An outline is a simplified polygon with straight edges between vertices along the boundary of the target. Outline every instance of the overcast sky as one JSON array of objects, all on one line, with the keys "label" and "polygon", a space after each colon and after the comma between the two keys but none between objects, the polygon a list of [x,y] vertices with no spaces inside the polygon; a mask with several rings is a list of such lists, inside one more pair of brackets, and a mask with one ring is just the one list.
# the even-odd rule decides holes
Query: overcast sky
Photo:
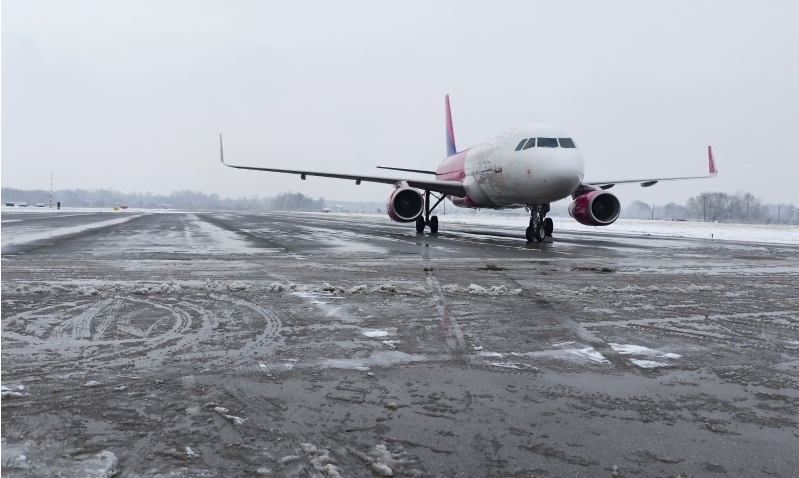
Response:
[{"label": "overcast sky", "polygon": [[100,188],[159,193],[188,188],[233,197],[270,194],[290,190],[341,200],[384,200],[390,192],[389,186],[254,172],[226,169],[218,161],[218,133],[224,133],[227,160],[239,164],[377,174],[377,164],[433,170],[445,155],[443,95],[450,93],[458,149],[484,141],[525,120],[546,120],[569,130],[586,157],[586,179],[612,179],[703,174],[707,171],[706,146],[713,145],[720,173],[716,179],[659,184],[645,190],[636,185],[613,188],[624,204],[634,199],[681,202],[703,190],[752,192],[768,202],[798,202],[797,181],[799,170],[799,28],[799,2],[670,1],[666,2],[368,2],[156,1],[114,2],[5,0],[2,4],[2,186],[47,189],[52,170],[56,188]]}]

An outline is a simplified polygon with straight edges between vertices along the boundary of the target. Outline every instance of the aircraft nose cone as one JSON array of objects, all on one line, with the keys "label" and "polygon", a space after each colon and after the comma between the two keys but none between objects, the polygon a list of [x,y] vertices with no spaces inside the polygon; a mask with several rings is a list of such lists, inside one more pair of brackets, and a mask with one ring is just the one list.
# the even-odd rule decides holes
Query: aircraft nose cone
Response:
[{"label": "aircraft nose cone", "polygon": [[560,191],[565,191],[564,195],[568,194],[579,186],[583,178],[583,161],[581,156],[576,154],[567,156],[563,155],[557,155],[560,157],[549,157],[544,170],[545,181],[549,189]]}]

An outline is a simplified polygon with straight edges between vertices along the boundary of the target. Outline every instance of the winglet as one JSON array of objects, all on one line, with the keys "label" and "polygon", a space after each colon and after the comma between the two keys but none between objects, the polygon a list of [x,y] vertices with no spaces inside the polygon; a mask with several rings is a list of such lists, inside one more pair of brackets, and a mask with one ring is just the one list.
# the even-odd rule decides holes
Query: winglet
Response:
[{"label": "winglet", "polygon": [[221,132],[219,136],[220,142],[220,159],[222,163],[223,164],[227,166],[227,163],[225,163],[223,149],[222,139],[222,135]]},{"label": "winglet", "polygon": [[446,119],[446,135],[447,155],[448,157],[457,154],[455,142],[453,126],[452,121],[450,104],[449,95],[445,95]]},{"label": "winglet", "polygon": [[708,145],[708,149],[709,171],[709,177],[713,177],[717,175],[718,171],[716,167],[714,158],[712,152],[712,147]]}]

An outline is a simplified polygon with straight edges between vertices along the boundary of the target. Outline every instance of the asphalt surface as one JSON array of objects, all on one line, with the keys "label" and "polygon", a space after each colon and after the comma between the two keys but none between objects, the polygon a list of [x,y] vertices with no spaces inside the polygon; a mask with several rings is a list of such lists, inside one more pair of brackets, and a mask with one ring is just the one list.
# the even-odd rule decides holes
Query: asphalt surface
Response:
[{"label": "asphalt surface", "polygon": [[442,216],[440,235],[416,234],[412,225],[398,225],[383,217],[274,213],[10,213],[2,212],[2,471],[4,476],[443,476],[647,477],[746,476],[793,477],[799,467],[799,248],[792,246],[624,235],[590,230],[579,233],[558,232],[546,243],[525,243],[522,220],[518,229],[452,225]]}]

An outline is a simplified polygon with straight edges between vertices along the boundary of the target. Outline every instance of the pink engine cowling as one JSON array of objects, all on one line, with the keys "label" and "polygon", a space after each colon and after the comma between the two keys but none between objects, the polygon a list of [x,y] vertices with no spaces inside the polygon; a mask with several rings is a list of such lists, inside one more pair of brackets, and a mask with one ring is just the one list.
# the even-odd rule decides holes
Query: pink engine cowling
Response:
[{"label": "pink engine cowling", "polygon": [[408,187],[402,187],[394,190],[388,200],[387,207],[388,216],[394,221],[399,222],[413,222],[423,213],[424,207],[424,199],[421,193],[415,189]]},{"label": "pink engine cowling", "polygon": [[569,212],[570,216],[583,225],[594,226],[606,226],[611,224],[617,220],[619,216],[621,208],[618,199],[612,194],[603,190],[598,190],[586,193],[576,198],[569,207]]}]

